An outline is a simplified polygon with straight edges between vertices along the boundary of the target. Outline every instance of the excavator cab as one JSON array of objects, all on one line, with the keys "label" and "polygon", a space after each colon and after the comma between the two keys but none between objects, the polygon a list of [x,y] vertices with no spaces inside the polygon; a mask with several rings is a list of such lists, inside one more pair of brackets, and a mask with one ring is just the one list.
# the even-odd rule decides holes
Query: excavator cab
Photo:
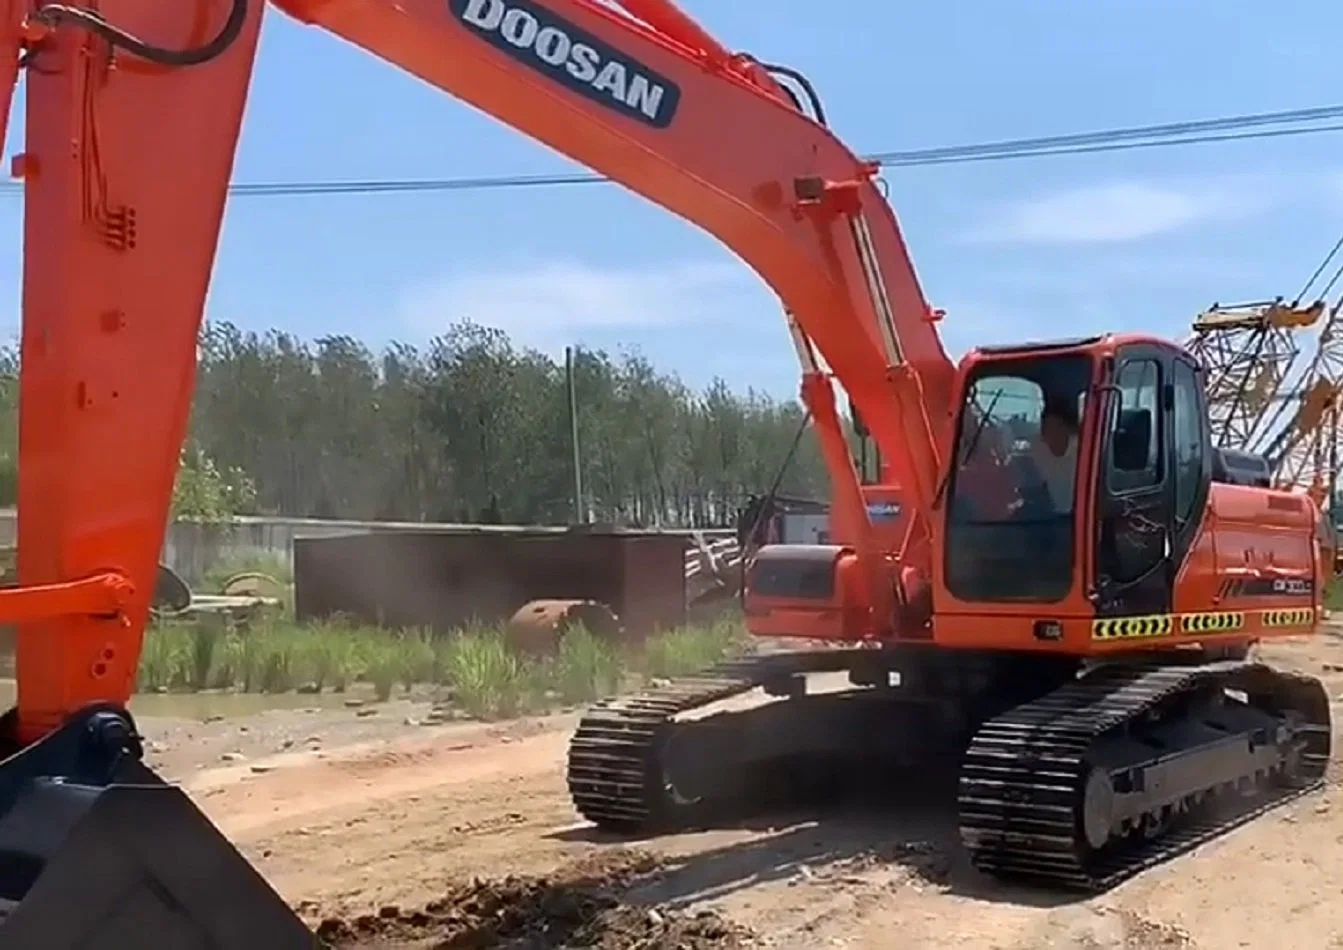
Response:
[{"label": "excavator cab", "polygon": [[1201,366],[1191,354],[1168,342],[1137,335],[1102,336],[973,349],[957,372],[958,413],[931,516],[934,539],[930,578],[903,561],[902,539],[871,518],[869,533],[893,568],[897,607],[892,618],[871,609],[870,582],[851,539],[837,537],[831,546],[779,546],[762,550],[747,593],[748,624],[760,635],[796,635],[847,640],[931,640],[973,648],[1091,651],[1090,642],[1077,632],[1096,615],[1166,615],[1173,609],[1175,579],[1202,522],[1214,473]]},{"label": "excavator cab", "polygon": [[1213,465],[1201,369],[1195,358],[1171,343],[1142,336],[1108,336],[977,350],[968,355],[962,367],[964,401],[948,481],[940,571],[947,602],[939,604],[939,616],[979,611],[989,603],[1001,611],[1039,615],[1044,604],[1059,618],[1088,618],[1098,615],[1164,615],[1173,611],[1175,578],[1190,549],[1209,499]]}]

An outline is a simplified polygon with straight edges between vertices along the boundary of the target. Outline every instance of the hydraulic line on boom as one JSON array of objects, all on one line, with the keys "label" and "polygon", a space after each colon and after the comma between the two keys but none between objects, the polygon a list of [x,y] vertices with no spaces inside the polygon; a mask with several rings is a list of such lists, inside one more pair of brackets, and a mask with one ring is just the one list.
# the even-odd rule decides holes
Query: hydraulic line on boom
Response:
[{"label": "hydraulic line on boom", "polygon": [[[1329,706],[1321,684],[1246,659],[1253,641],[1315,629],[1325,577],[1310,498],[1215,480],[1201,364],[1180,346],[1124,334],[976,349],[953,366],[875,172],[826,128],[819,99],[802,74],[728,51],[669,0],[622,0],[623,13],[598,0],[275,0],[280,9],[390,62],[717,236],[777,292],[802,367],[802,391],[834,488],[830,544],[764,545],[751,565],[743,608],[752,634],[840,645],[751,659],[589,710],[571,742],[567,781],[579,812],[611,828],[676,822],[724,801],[747,802],[759,765],[796,775],[839,754],[871,767],[948,755],[959,761],[962,841],[982,869],[1098,888],[1320,783],[1329,755]],[[88,6],[0,0],[0,76],[5,118],[18,70],[26,70],[26,137],[13,168],[25,190],[17,588],[0,590],[0,623],[17,624],[18,701],[0,725],[0,946],[108,950],[143,946],[248,950],[312,945],[311,933],[183,795],[145,768],[129,702],[193,389],[196,345],[262,19],[259,0],[101,0]],[[882,460],[875,483],[857,474],[836,406],[836,382],[854,404]],[[679,717],[758,686],[780,701],[742,714]],[[852,690],[811,696],[808,673],[847,671]]]}]

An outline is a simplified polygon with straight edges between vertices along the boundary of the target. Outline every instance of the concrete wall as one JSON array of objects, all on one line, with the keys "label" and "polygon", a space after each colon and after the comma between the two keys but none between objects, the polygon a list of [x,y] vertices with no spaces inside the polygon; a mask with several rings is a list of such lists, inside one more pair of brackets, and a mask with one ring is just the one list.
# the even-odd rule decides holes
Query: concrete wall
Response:
[{"label": "concrete wall", "polygon": [[[300,537],[324,537],[385,531],[438,530],[457,532],[505,533],[538,529],[503,526],[432,524],[408,522],[370,522],[296,518],[242,516],[224,524],[206,525],[189,522],[177,522],[170,525],[165,537],[163,561],[191,585],[198,584],[205,573],[220,562],[261,557],[277,559],[292,570],[293,540]],[[0,546],[14,544],[17,513],[12,509],[0,509]],[[703,531],[708,539],[731,535],[732,531]],[[549,530],[564,532],[565,528],[557,527]]]}]

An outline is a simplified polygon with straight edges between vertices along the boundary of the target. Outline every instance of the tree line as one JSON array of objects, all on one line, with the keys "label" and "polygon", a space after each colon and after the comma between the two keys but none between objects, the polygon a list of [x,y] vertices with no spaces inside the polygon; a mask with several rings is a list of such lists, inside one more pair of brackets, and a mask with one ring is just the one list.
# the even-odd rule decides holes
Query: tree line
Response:
[{"label": "tree line", "polygon": [[[572,440],[565,366],[540,352],[515,345],[503,331],[461,321],[421,348],[395,342],[378,353],[350,336],[327,336],[308,341],[281,331],[249,332],[229,323],[206,323],[201,330],[196,392],[173,505],[177,515],[210,518],[238,514],[385,520],[560,524],[575,520]],[[699,392],[639,354],[577,348],[572,356],[584,520],[641,526],[705,526],[729,524],[746,497],[769,491],[795,443],[797,447],[778,487],[783,494],[823,498],[829,493],[823,463],[800,406],[718,380]],[[0,504],[12,504],[17,460],[17,354],[0,353]]]}]

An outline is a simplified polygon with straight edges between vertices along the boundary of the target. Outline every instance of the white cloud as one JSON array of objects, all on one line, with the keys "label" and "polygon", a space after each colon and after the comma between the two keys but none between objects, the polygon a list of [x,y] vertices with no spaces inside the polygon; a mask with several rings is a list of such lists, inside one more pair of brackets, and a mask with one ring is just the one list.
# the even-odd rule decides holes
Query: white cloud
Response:
[{"label": "white cloud", "polygon": [[965,236],[971,242],[1055,244],[1101,243],[1134,241],[1173,231],[1204,221],[1242,219],[1263,211],[1276,201],[1271,187],[1250,187],[1248,182],[1227,181],[1181,187],[1140,182],[1121,182],[1073,188],[1001,206]]},{"label": "white cloud", "polygon": [[747,267],[726,262],[687,261],[632,268],[603,268],[572,260],[554,260],[507,269],[462,271],[412,289],[401,298],[401,313],[406,325],[431,336],[464,319],[505,330],[515,342],[549,351],[575,340],[587,330],[618,330],[729,319],[733,311],[758,302],[761,287]]}]

